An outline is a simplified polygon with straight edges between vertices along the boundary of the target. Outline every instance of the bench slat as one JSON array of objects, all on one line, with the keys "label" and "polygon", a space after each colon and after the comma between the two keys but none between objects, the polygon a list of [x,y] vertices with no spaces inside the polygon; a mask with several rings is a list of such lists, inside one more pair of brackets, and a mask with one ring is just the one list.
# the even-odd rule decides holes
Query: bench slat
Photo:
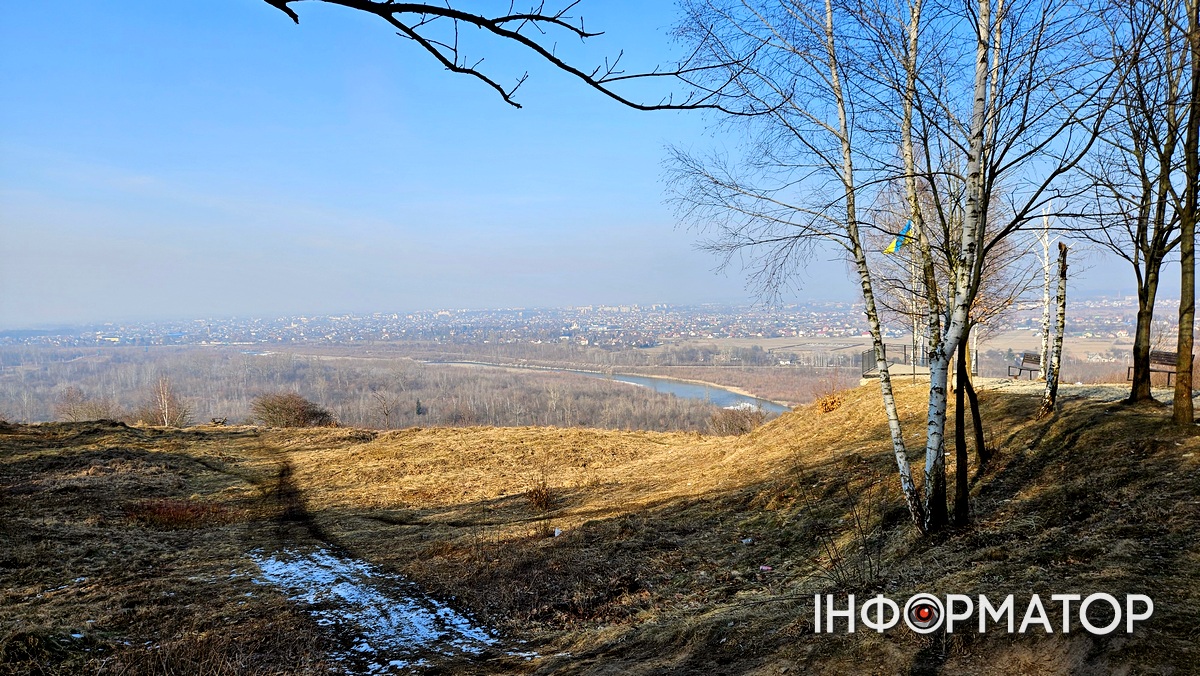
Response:
[{"label": "bench slat", "polygon": [[1152,364],[1175,365],[1178,359],[1178,352],[1156,351],[1150,351],[1150,361]]},{"label": "bench slat", "polygon": [[1041,364],[1041,357],[1039,352],[1029,352],[1027,351],[1022,353],[1022,359],[1019,366],[1011,365],[1008,368],[1010,377],[1018,377],[1024,372],[1028,371],[1032,380],[1034,373],[1040,372]]}]

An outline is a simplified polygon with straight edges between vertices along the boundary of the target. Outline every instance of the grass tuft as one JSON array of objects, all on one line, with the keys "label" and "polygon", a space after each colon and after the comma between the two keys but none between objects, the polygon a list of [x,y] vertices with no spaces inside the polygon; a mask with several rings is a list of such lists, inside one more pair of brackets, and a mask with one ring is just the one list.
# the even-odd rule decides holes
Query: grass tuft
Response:
[{"label": "grass tuft", "polygon": [[537,510],[542,512],[549,511],[554,505],[556,501],[555,491],[551,487],[549,483],[548,472],[543,468],[537,477],[533,480],[530,488],[526,491],[525,496],[530,505]]},{"label": "grass tuft", "polygon": [[236,520],[236,511],[222,505],[181,499],[161,498],[140,500],[127,507],[126,512],[128,517],[144,525],[165,529],[184,529],[197,528],[212,524],[230,523]]}]

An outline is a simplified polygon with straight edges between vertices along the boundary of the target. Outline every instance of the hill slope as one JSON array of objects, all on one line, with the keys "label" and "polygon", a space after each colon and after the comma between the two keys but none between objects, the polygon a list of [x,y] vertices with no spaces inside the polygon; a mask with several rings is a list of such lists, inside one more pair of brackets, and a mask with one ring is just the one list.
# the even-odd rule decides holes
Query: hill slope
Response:
[{"label": "hill slope", "polygon": [[[399,573],[496,632],[496,641],[477,653],[455,653],[435,646],[411,659],[411,669],[460,673],[947,673],[1200,673],[1193,633],[1200,614],[1200,438],[1166,426],[1167,412],[1065,396],[1060,414],[1034,423],[1035,396],[985,392],[987,425],[998,455],[972,484],[973,525],[936,538],[920,539],[906,520],[876,388],[850,390],[836,409],[801,408],[742,438],[549,428],[414,429],[383,433],[349,429],[275,430],[248,428],[141,429],[113,423],[51,424],[0,428],[0,671],[56,673],[322,673],[327,669],[371,672],[372,663],[320,618],[334,600],[297,603],[264,582],[255,561],[278,551],[323,551],[388,574]],[[917,592],[1016,595],[1019,617],[1031,593],[1144,593],[1155,599],[1155,614],[1132,634],[1053,633],[916,635],[906,629],[833,635],[812,633],[813,593],[904,598]],[[907,431],[919,433],[924,391],[918,386],[899,391]]]}]

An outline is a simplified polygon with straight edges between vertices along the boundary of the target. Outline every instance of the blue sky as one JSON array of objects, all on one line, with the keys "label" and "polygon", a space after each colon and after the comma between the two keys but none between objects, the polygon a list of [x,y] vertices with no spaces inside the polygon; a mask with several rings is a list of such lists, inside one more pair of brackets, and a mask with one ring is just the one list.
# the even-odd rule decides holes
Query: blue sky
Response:
[{"label": "blue sky", "polygon": [[[697,234],[676,228],[661,183],[663,146],[723,144],[700,113],[631,111],[501,43],[481,39],[470,44],[502,83],[531,71],[514,110],[481,83],[446,71],[372,17],[318,3],[296,3],[300,26],[260,0],[45,2],[0,7],[0,328],[128,319],[568,304],[750,302],[740,270],[715,273],[716,258],[694,249]],[[584,64],[624,50],[631,70],[670,60],[671,3],[592,1],[581,6],[589,29],[607,31],[574,54]],[[818,259],[791,298],[848,299],[856,295],[843,263]]]}]

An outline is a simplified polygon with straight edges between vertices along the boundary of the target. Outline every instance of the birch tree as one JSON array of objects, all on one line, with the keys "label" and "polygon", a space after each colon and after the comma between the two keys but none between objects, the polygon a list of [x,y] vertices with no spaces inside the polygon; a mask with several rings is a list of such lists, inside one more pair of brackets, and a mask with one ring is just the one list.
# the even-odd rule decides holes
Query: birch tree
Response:
[{"label": "birch tree", "polygon": [[179,397],[167,376],[159,376],[151,387],[147,396],[140,407],[132,414],[134,419],[153,425],[173,427],[186,427],[192,423],[192,405]]},{"label": "birch tree", "polygon": [[1043,213],[1043,227],[1038,239],[1042,252],[1040,258],[1043,273],[1042,314],[1040,328],[1041,343],[1040,348],[1040,370],[1039,377],[1043,379],[1047,378],[1051,333],[1050,312],[1051,290],[1051,269],[1050,246],[1051,242],[1050,231],[1050,218],[1048,213]]},{"label": "birch tree", "polygon": [[1068,249],[1064,243],[1059,242],[1058,247],[1059,253],[1057,271],[1056,317],[1054,338],[1048,363],[1048,368],[1043,399],[1037,417],[1042,417],[1053,412],[1056,404],[1057,393],[1061,370],[1062,352],[1065,327],[1067,279],[1067,257]]},{"label": "birch tree", "polygon": [[[1003,0],[973,0],[962,5],[937,6],[931,15],[921,2],[742,0],[689,0],[682,36],[712,60],[738,64],[729,74],[745,98],[767,114],[753,120],[742,164],[725,157],[700,158],[677,150],[670,159],[682,220],[710,224],[717,235],[709,244],[726,255],[746,254],[758,283],[778,283],[810,254],[814,238],[828,238],[846,247],[859,276],[881,373],[880,383],[910,513],[924,519],[923,532],[946,525],[945,440],[948,377],[952,356],[966,338],[988,255],[1023,228],[1046,204],[1066,202],[1064,179],[1088,152],[1100,120],[1108,74],[1083,49],[1094,19],[1068,0],[1053,0],[1005,5]],[[883,359],[870,253],[863,250],[861,233],[879,220],[868,206],[882,187],[898,181],[904,185],[917,255],[930,297],[928,316],[930,383],[925,429],[923,505],[912,506],[911,481],[904,473],[907,457]],[[935,275],[930,227],[956,233],[947,277],[939,284]],[[993,224],[988,217],[1002,201],[1006,216]],[[798,38],[819,35],[822,51]],[[932,196],[929,209],[920,204],[924,191]],[[837,184],[836,198],[825,188]]]},{"label": "birch tree", "polygon": [[680,220],[705,227],[712,236],[706,245],[729,261],[739,252],[750,253],[751,280],[764,292],[779,288],[799,264],[811,256],[822,241],[840,248],[853,264],[860,283],[894,455],[904,495],[914,524],[923,531],[927,522],[909,462],[884,349],[881,324],[862,230],[860,177],[877,172],[870,155],[855,137],[861,132],[858,99],[861,90],[846,80],[847,60],[857,57],[843,42],[847,17],[831,0],[781,3],[722,3],[706,0],[684,2],[685,18],[676,34],[693,45],[702,65],[711,66],[731,65],[721,76],[734,82],[742,97],[741,109],[752,112],[744,129],[749,149],[745,165],[720,154],[700,157],[679,148],[672,149],[668,162],[669,184]]}]

